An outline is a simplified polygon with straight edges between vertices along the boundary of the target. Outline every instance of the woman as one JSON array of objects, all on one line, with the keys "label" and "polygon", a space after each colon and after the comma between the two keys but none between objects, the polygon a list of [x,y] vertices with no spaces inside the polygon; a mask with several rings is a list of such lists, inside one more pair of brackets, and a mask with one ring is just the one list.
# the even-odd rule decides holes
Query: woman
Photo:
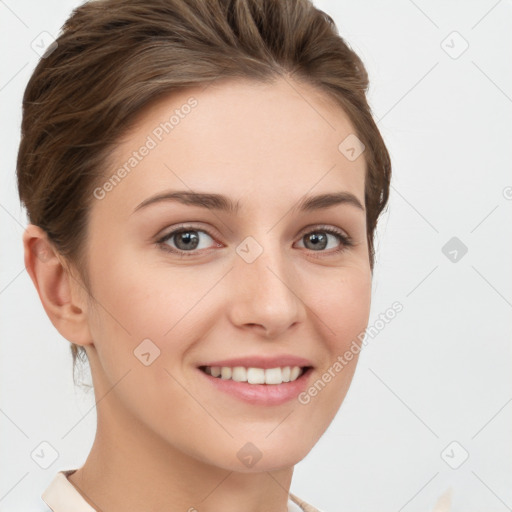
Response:
[{"label": "woman", "polygon": [[74,509],[93,511],[178,510],[317,511],[289,491],[294,466],[308,454],[334,418],[350,387],[369,316],[374,258],[373,239],[377,221],[388,200],[391,169],[389,156],[365,98],[369,80],[362,62],[338,34],[332,19],[306,0],[100,0],[80,5],[66,22],[60,35],[36,68],[26,89],[17,171],[19,192],[31,222],[24,234],[25,264],[51,322],[71,344],[74,366],[80,358],[90,363],[97,406],[97,433],[90,453],[82,468],[60,471],[41,497],[56,512]]}]

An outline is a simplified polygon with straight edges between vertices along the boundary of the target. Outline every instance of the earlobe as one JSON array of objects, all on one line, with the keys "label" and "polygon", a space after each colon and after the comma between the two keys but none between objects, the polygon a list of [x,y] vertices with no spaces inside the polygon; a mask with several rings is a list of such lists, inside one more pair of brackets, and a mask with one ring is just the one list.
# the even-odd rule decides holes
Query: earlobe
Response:
[{"label": "earlobe", "polygon": [[71,342],[80,345],[92,344],[90,333],[87,321],[87,303],[81,300],[83,294],[79,293],[79,284],[64,265],[62,258],[49,240],[46,232],[37,226],[29,223],[23,235],[24,255],[25,267],[35,286],[44,309],[52,323],[62,336]]}]

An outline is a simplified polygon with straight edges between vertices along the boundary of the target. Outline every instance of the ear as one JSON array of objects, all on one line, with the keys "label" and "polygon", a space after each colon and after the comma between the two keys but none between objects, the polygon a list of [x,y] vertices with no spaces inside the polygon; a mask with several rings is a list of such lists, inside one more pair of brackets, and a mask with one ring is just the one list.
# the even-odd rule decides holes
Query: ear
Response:
[{"label": "ear", "polygon": [[30,223],[23,234],[24,255],[25,267],[31,278],[36,288],[45,311],[52,323],[62,336],[69,341],[78,345],[93,345],[87,319],[87,303],[86,298],[88,293],[83,284],[70,274],[61,256],[49,240],[45,231]]}]

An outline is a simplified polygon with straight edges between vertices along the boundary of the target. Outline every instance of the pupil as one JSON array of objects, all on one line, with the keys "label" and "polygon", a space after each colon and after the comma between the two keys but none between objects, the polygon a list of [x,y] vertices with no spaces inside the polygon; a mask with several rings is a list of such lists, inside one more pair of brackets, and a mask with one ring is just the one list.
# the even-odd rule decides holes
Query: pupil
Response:
[{"label": "pupil", "polygon": [[177,244],[179,247],[179,244],[183,242],[185,244],[182,248],[190,248],[194,249],[197,247],[198,243],[198,239],[197,235],[193,235],[189,234],[192,232],[188,231],[186,232],[182,232],[178,237]]},{"label": "pupil", "polygon": [[325,248],[327,240],[327,237],[323,234],[319,235],[315,233],[308,236],[306,238],[313,243],[313,246],[316,247]]}]

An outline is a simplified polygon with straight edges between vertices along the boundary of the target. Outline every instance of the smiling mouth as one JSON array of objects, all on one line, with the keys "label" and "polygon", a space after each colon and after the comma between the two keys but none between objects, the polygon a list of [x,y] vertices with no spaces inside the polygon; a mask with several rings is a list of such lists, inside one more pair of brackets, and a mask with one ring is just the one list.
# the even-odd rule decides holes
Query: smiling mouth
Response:
[{"label": "smiling mouth", "polygon": [[251,384],[276,385],[290,383],[296,380],[313,368],[310,366],[301,367],[297,366],[289,366],[266,369],[260,368],[236,366],[238,367],[199,366],[199,369],[212,377],[224,380],[229,380]]}]

